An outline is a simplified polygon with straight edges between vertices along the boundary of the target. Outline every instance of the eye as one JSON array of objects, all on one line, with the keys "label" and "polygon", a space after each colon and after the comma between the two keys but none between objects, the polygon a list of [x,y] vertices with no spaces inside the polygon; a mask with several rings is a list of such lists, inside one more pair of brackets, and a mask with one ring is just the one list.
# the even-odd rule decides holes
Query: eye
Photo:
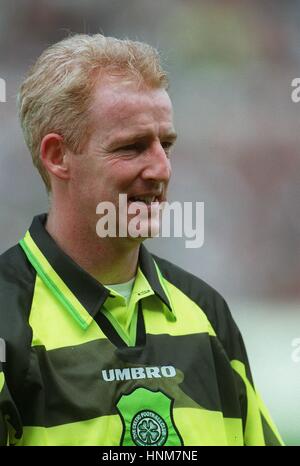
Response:
[{"label": "eye", "polygon": [[161,145],[165,151],[167,155],[168,154],[169,154],[174,144],[175,143],[168,141],[164,141],[166,142],[162,142]]},{"label": "eye", "polygon": [[135,144],[131,144],[124,146],[123,146],[116,150],[118,151],[131,152],[142,152],[144,148],[144,146],[142,144],[138,143],[133,143]]},{"label": "eye", "polygon": [[162,142],[162,147],[167,149],[172,147],[173,143],[171,142]]}]

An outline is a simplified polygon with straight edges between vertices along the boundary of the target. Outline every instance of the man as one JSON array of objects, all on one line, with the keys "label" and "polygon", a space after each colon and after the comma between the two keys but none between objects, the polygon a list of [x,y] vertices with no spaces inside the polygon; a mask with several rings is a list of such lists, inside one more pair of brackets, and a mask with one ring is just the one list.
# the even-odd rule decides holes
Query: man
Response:
[{"label": "man", "polygon": [[137,228],[149,235],[155,219],[149,204],[165,202],[171,171],[170,152],[176,138],[166,75],[162,68],[156,51],[146,44],[94,35],[76,35],[50,47],[40,57],[21,86],[19,100],[21,123],[30,152],[50,194],[51,204],[49,213],[35,217],[29,230],[19,244],[2,255],[0,260],[1,296],[0,319],[1,337],[5,341],[6,355],[0,375],[0,443],[22,445],[124,445],[143,446],[218,445],[280,445],[280,437],[254,387],[242,339],[224,299],[204,282],[170,263],[150,254],[142,243],[145,237],[131,234],[120,235],[121,225],[116,214],[116,235],[99,236],[97,206],[102,202],[111,202],[120,214],[119,194],[127,195],[126,220],[132,220],[132,205],[146,208],[146,215],[140,215]]}]

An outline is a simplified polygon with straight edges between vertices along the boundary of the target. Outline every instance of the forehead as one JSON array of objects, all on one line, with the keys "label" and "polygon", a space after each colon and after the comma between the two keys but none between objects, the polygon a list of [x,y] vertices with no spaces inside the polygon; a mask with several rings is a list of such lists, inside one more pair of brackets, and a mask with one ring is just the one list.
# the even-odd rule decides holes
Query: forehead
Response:
[{"label": "forehead", "polygon": [[155,88],[155,89],[144,86],[140,86],[135,82],[131,82],[114,78],[116,79],[103,79],[96,86],[94,90],[93,101],[91,109],[91,122],[94,129],[100,128],[104,131],[109,131],[136,126],[147,126],[156,125],[169,129],[173,129],[173,115],[172,104],[169,96],[165,89]]}]

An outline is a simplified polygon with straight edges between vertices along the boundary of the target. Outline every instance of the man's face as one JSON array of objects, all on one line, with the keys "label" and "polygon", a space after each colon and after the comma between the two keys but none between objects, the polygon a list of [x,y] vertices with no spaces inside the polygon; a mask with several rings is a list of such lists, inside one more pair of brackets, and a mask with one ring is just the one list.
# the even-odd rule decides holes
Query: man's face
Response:
[{"label": "man's face", "polygon": [[[171,173],[169,154],[176,137],[173,124],[172,105],[167,92],[163,89],[151,89],[144,87],[138,89],[137,84],[106,78],[96,88],[94,92],[94,99],[91,111],[91,135],[82,154],[73,155],[70,159],[71,167],[71,176],[70,185],[72,200],[85,216],[90,225],[95,227],[98,217],[96,213],[96,206],[102,201],[111,201],[117,208],[119,204],[119,194],[126,194],[129,202],[141,200],[145,202],[157,201],[162,202],[166,200],[167,189]],[[151,216],[149,211],[148,216],[150,222]]]}]

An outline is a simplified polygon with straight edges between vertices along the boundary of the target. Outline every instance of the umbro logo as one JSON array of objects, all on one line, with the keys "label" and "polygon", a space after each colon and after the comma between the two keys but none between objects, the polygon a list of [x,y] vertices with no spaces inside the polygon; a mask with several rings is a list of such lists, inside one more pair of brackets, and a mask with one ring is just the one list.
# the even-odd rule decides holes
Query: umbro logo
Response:
[{"label": "umbro logo", "polygon": [[172,365],[168,366],[160,366],[142,367],[138,367],[118,369],[114,369],[102,370],[102,377],[104,381],[109,382],[122,380],[151,379],[151,378],[174,377],[176,376],[176,369]]}]

